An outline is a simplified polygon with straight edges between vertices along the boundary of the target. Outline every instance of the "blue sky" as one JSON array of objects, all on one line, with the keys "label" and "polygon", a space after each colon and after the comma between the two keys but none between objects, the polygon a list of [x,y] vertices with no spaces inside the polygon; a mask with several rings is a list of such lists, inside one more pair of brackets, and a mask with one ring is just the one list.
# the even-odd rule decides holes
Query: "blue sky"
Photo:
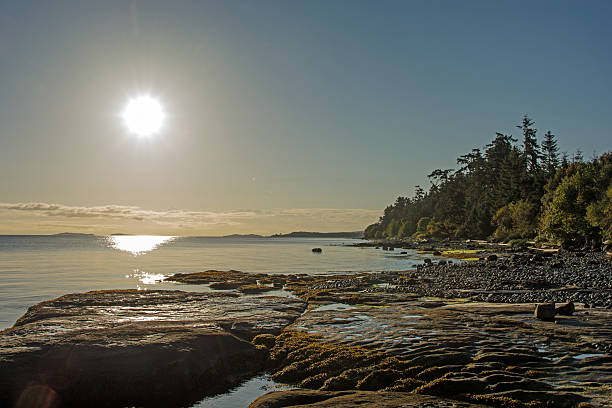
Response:
[{"label": "blue sky", "polygon": [[[560,149],[572,153],[580,147],[587,157],[610,150],[612,62],[610,18],[612,3],[605,1],[383,1],[178,1],[32,2],[3,2],[0,14],[0,144],[0,202],[57,204],[78,209],[91,208],[95,216],[65,218],[60,214],[0,208],[0,231],[108,230],[125,224],[123,218],[104,219],[99,206],[121,206],[159,212],[174,211],[219,214],[219,221],[135,222],[129,231],[210,233],[235,232],[277,232],[295,229],[356,229],[373,221],[397,195],[411,195],[415,184],[428,185],[425,175],[435,168],[453,167],[456,157],[489,142],[497,131],[512,133],[524,113],[532,116],[541,135],[548,129],[558,136]],[[168,121],[162,133],[144,141],[127,134],[118,115],[128,99],[143,92],[158,96],[168,111]],[[227,222],[227,213],[241,214],[237,221]],[[269,214],[247,222],[243,215]],[[290,210],[289,220],[276,216]],[[304,213],[316,214],[315,218],[299,218]]]}]

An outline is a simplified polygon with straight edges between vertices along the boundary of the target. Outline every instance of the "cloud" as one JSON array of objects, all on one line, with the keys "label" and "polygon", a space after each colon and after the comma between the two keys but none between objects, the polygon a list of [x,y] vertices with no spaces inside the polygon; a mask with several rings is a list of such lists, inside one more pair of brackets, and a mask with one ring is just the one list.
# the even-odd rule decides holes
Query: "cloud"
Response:
[{"label": "cloud", "polygon": [[78,218],[99,218],[126,219],[139,221],[143,221],[147,220],[161,222],[195,221],[216,223],[223,222],[227,223],[237,219],[255,216],[254,212],[241,211],[231,212],[214,212],[179,210],[174,209],[161,211],[153,210],[147,210],[134,206],[128,206],[112,205],[85,207],[83,206],[70,206],[66,205],[37,202],[30,202],[28,203],[0,203],[0,210],[5,210],[25,212],[36,215],[59,217]]},{"label": "cloud", "polygon": [[307,208],[257,210],[209,211],[198,211],[182,209],[150,210],[135,206],[109,205],[97,206],[73,206],[61,204],[37,202],[25,203],[0,203],[0,228],[13,231],[32,231],[38,228],[46,232],[57,229],[59,231],[79,225],[79,230],[97,230],[101,231],[118,230],[135,233],[160,231],[176,233],[210,233],[215,234],[238,233],[261,233],[288,232],[298,230],[323,231],[358,230],[375,221],[380,214],[380,210],[360,209]]}]

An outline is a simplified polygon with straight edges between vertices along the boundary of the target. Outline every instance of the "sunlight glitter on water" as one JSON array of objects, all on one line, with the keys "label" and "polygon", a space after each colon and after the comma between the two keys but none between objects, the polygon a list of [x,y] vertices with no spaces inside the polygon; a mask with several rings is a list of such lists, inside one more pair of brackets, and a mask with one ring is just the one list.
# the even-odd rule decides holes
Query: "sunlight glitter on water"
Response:
[{"label": "sunlight glitter on water", "polygon": [[123,251],[129,252],[136,256],[149,252],[157,248],[161,245],[172,241],[178,237],[174,236],[162,236],[140,235],[112,235],[107,237],[107,241],[110,247]]},{"label": "sunlight glitter on water", "polygon": [[153,285],[159,282],[163,281],[163,279],[167,276],[163,274],[148,273],[139,269],[134,269],[134,273],[130,275],[126,275],[126,278],[136,278],[140,282],[146,285]]}]

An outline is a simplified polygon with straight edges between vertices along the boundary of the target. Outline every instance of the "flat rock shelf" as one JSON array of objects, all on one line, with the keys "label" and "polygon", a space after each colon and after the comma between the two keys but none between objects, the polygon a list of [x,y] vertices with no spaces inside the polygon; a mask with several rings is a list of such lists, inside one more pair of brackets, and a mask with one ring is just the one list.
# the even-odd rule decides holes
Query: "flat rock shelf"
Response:
[{"label": "flat rock shelf", "polygon": [[0,406],[40,406],[43,401],[50,406],[179,406],[197,401],[204,395],[222,392],[260,371],[265,366],[266,352],[249,341],[258,334],[277,334],[302,313],[306,306],[304,301],[283,297],[240,297],[234,294],[192,293],[177,291],[158,291],[111,290],[68,295],[33,306],[12,328],[0,332]]}]

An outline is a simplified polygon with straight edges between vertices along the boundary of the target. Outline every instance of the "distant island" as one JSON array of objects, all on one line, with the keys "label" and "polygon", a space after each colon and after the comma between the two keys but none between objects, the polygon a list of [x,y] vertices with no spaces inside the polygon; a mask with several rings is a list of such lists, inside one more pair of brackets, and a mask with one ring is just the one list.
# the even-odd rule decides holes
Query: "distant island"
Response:
[{"label": "distant island", "polygon": [[83,233],[65,232],[61,232],[63,233],[52,234],[52,236],[59,237],[76,237],[85,236],[89,237],[94,236],[94,234],[88,233]]},{"label": "distant island", "polygon": [[268,236],[256,234],[234,234],[221,236],[216,238],[350,238],[357,239],[362,238],[364,234],[363,231],[341,232],[317,232],[297,231],[283,234],[281,233]]},{"label": "distant island", "polygon": [[222,236],[219,238],[265,238],[264,236],[256,234],[233,234],[229,235]]},{"label": "distant island", "polygon": [[274,238],[333,238],[352,238],[357,239],[362,238],[364,234],[363,231],[341,232],[309,232],[300,231],[284,234],[275,234],[269,237]]}]

